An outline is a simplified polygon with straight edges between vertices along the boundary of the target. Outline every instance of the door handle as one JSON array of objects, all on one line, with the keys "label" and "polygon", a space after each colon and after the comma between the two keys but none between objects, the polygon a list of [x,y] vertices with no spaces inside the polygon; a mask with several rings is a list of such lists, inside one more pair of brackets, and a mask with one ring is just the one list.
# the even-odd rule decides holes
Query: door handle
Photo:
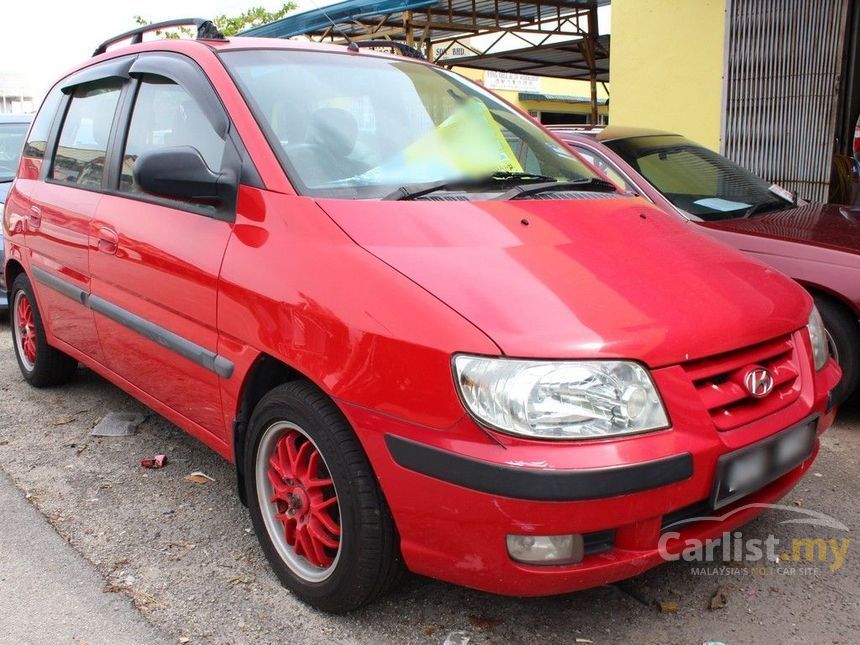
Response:
[{"label": "door handle", "polygon": [[39,229],[41,222],[42,217],[41,214],[41,209],[35,205],[30,205],[30,211],[27,216],[28,224],[30,229],[34,231]]},{"label": "door handle", "polygon": [[98,230],[97,237],[97,245],[99,251],[107,254],[116,255],[118,248],[118,240],[119,240],[117,232],[110,228],[106,227],[102,227]]}]

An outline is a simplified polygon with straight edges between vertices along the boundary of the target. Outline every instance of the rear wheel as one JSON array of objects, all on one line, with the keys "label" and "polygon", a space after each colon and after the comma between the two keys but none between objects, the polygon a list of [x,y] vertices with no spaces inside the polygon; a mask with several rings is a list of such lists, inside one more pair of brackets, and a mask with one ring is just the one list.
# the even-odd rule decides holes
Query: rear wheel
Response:
[{"label": "rear wheel", "polygon": [[841,367],[843,374],[842,380],[835,390],[834,401],[838,405],[844,402],[856,392],[860,381],[860,325],[855,317],[843,307],[829,299],[819,296],[814,296],[815,304],[821,314],[831,352]]},{"label": "rear wheel", "polygon": [[46,387],[66,383],[74,374],[77,367],[77,361],[47,343],[42,319],[35,300],[30,282],[26,275],[22,273],[14,281],[10,296],[11,303],[10,322],[12,329],[15,353],[21,372],[29,384],[38,387]]},{"label": "rear wheel", "polygon": [[368,603],[387,590],[397,579],[402,568],[394,524],[367,458],[354,433],[341,413],[323,393],[307,382],[290,382],[267,393],[256,407],[249,424],[246,452],[245,477],[247,498],[254,527],[266,556],[282,584],[306,602],[324,611],[345,612]]}]

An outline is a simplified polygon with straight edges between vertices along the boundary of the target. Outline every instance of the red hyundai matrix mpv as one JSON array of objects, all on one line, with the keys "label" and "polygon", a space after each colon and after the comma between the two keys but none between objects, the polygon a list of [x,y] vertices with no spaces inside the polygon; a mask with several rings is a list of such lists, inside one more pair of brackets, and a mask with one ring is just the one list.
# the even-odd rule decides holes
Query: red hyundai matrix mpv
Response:
[{"label": "red hyundai matrix mpv", "polygon": [[65,382],[82,362],[236,463],[239,486],[263,549],[282,583],[315,607],[342,612],[368,602],[390,587],[403,569],[494,593],[528,596],[568,592],[633,576],[662,562],[661,535],[668,525],[713,512],[721,521],[689,521],[679,530],[682,538],[709,538],[745,523],[793,487],[818,453],[818,437],[834,420],[829,394],[840,377],[809,296],[788,278],[697,233],[642,200],[627,196],[534,122],[478,86],[426,62],[367,49],[252,38],[226,39],[200,20],[198,40],[141,41],[144,28],[130,34],[132,46],[106,49],[53,86],[33,123],[3,219],[9,248],[5,265],[17,359],[26,380],[38,387]]}]

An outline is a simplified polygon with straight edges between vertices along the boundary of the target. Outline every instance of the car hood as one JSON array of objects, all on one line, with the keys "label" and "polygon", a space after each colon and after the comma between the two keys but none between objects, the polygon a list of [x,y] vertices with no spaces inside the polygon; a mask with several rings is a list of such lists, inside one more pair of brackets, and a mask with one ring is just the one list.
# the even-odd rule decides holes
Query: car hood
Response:
[{"label": "car hood", "polygon": [[589,357],[638,359],[654,367],[715,354],[762,341],[804,326],[810,306],[806,294],[787,277],[696,232],[641,200],[612,198],[575,201],[535,200],[499,201],[372,201],[318,200],[319,205],[358,244],[431,293],[481,329],[509,356],[544,358]]},{"label": "car hood", "polygon": [[860,208],[825,204],[810,204],[805,206],[765,214],[747,219],[727,220],[703,224],[707,227],[818,246],[860,254]]}]

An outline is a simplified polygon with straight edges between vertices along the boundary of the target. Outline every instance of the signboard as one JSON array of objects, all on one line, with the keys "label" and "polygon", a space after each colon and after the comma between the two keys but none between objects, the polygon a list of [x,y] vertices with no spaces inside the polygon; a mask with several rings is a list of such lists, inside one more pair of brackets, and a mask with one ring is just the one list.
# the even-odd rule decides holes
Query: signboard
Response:
[{"label": "signboard", "polygon": [[433,46],[433,61],[437,62],[453,58],[461,58],[476,55],[468,46],[469,42],[469,38],[464,38],[452,43],[442,43]]},{"label": "signboard", "polygon": [[540,78],[536,76],[525,75],[496,71],[488,70],[484,72],[484,85],[489,89],[518,91],[519,92],[541,92]]}]

